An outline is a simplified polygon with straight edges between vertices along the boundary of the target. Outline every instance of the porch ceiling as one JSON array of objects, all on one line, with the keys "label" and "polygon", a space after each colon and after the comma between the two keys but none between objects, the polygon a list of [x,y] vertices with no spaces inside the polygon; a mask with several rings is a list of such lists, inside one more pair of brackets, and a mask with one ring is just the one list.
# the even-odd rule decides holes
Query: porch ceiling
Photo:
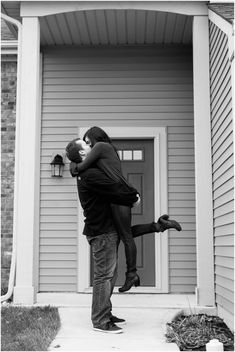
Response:
[{"label": "porch ceiling", "polygon": [[[88,46],[101,45],[148,45],[163,44],[190,45],[192,42],[192,16],[189,16],[175,13],[146,10],[116,9],[88,10],[64,13],[50,15],[44,17],[40,17],[41,37],[41,45],[84,45]],[[21,21],[20,12],[20,3],[15,1],[3,1],[1,5],[3,12]],[[8,24],[12,32],[17,36],[13,26]]]},{"label": "porch ceiling", "polygon": [[87,11],[79,11],[52,15],[40,18],[41,30],[41,45],[86,45],[90,46],[97,45],[135,45],[174,44],[182,44],[187,45],[192,43],[192,17],[173,13],[138,10],[89,10]]}]

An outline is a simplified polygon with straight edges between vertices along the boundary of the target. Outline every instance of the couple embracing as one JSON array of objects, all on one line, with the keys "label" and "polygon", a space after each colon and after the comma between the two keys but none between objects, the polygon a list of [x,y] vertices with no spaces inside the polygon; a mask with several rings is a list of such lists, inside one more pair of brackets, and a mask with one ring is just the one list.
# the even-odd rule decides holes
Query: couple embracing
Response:
[{"label": "couple embracing", "polygon": [[159,233],[171,228],[181,231],[180,223],[169,219],[169,215],[163,215],[155,222],[131,226],[131,210],[133,206],[137,206],[141,200],[137,190],[129,184],[122,174],[119,156],[111,140],[104,130],[96,126],[89,129],[82,139],[76,138],[66,146],[66,154],[70,162],[70,171],[72,176],[77,178],[77,185],[80,202],[84,211],[85,223],[83,233],[86,237],[91,247],[94,268],[93,279],[92,311],[91,318],[94,330],[109,333],[120,333],[124,331],[117,325],[125,324],[125,320],[117,317],[112,314],[111,298],[117,277],[117,269],[118,247],[120,240],[124,243],[126,261],[126,279],[124,285],[118,289],[120,293],[130,290],[132,286],[140,286],[140,279],[137,273],[136,262],[137,251],[134,238],[150,233]]}]

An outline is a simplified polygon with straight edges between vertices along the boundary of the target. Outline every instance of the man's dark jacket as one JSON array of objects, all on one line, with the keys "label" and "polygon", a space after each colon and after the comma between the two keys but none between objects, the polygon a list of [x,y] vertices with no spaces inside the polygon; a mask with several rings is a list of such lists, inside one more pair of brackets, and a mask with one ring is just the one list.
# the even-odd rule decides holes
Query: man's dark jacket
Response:
[{"label": "man's dark jacket", "polygon": [[110,203],[131,206],[137,201],[137,190],[121,182],[115,181],[106,176],[106,174],[97,168],[89,168],[80,174],[77,178],[78,195],[84,212],[85,220],[85,225],[83,233],[84,235],[95,236],[108,232],[113,231],[114,229],[112,218]]}]

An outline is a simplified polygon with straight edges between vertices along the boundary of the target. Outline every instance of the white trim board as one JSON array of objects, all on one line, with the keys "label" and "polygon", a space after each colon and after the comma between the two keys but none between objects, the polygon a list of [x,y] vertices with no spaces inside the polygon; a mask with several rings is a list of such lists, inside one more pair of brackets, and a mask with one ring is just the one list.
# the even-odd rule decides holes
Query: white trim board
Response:
[{"label": "white trim board", "polygon": [[[167,213],[168,208],[167,199],[167,137],[166,128],[150,127],[117,127],[101,126],[111,138],[127,138],[131,139],[135,138],[146,139],[146,138],[153,139],[154,145],[154,203],[155,212],[155,222],[161,214]],[[84,223],[83,211],[79,201],[78,203],[78,292],[87,292],[90,287],[90,250],[85,236],[82,235]],[[159,293],[168,293],[168,236],[166,232],[162,235],[155,236],[155,283],[154,292]],[[79,128],[78,135],[82,138],[85,133],[90,127],[85,127]],[[138,292],[146,292],[147,287],[139,287]],[[153,286],[148,288],[152,293]]]},{"label": "white trim board", "polygon": [[197,274],[197,281],[198,303],[200,305],[214,306],[214,264],[213,241],[213,236],[212,181],[211,131],[210,110],[210,92],[209,59],[209,31],[208,18],[201,16],[195,16],[193,20],[193,77],[194,99],[194,137],[195,159],[195,179],[196,213],[196,236]]},{"label": "white trim board", "polygon": [[186,0],[180,1],[175,0],[173,1],[80,1],[74,0],[70,1],[58,0],[52,0],[50,1],[47,0],[43,1],[24,1],[21,6],[21,17],[41,17],[56,14],[69,12],[93,10],[105,10],[103,9],[112,10],[127,10],[131,9],[135,10],[158,11],[173,13],[175,13],[192,16],[207,16],[208,10],[206,3],[199,1],[190,1]]},{"label": "white trim board", "polygon": [[37,280],[36,271],[35,251],[37,250],[35,236],[38,236],[39,229],[37,220],[39,215],[39,176],[38,167],[40,163],[40,132],[41,128],[40,107],[40,26],[38,18],[24,18],[22,28],[22,38],[18,61],[18,73],[17,77],[19,81],[17,88],[18,107],[16,123],[15,171],[14,206],[14,224],[17,235],[17,252],[16,281],[14,289],[14,303],[26,304],[30,304],[34,303],[35,299]]}]

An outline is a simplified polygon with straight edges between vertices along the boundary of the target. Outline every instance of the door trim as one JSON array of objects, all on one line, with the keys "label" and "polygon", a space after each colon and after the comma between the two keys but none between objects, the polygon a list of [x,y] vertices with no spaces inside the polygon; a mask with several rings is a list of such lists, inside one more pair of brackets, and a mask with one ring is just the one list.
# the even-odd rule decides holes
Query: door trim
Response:
[{"label": "door trim", "polygon": [[[154,145],[154,206],[155,210],[154,214],[156,222],[160,215],[168,212],[167,191],[168,186],[167,177],[167,129],[164,127],[121,127],[101,126],[111,138],[149,139],[153,139]],[[166,231],[162,234],[155,236],[155,287],[139,287],[132,291],[141,293],[142,291],[146,293],[149,288],[149,292],[164,293],[168,293],[168,277],[168,232]],[[85,236],[82,235],[84,224],[84,220],[83,211],[79,201],[78,204],[78,292],[90,292],[90,249]],[[78,135],[82,137],[89,128],[89,127],[83,127],[78,129]]]}]

